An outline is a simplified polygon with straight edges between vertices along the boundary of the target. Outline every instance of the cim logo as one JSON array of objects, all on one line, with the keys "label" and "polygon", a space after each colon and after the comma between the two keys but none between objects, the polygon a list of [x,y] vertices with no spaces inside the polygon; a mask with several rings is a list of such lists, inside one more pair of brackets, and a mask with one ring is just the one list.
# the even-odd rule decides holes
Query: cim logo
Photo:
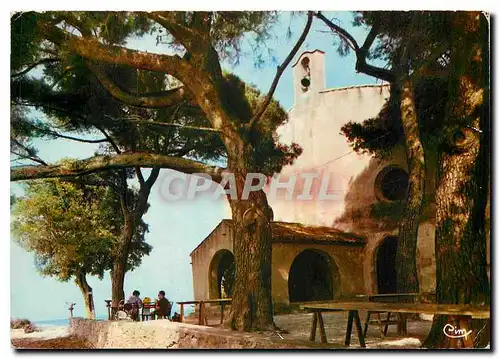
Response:
[{"label": "cim logo", "polygon": [[450,338],[457,339],[466,337],[472,333],[472,330],[466,331],[466,329],[463,329],[457,328],[451,324],[447,323],[443,328],[443,332],[446,336]]}]

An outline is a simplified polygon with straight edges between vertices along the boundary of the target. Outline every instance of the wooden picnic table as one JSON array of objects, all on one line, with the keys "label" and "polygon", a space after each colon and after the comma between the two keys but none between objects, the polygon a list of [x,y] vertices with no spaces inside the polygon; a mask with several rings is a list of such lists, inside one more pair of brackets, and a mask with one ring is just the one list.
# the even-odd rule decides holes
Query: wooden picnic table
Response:
[{"label": "wooden picnic table", "polygon": [[383,299],[393,298],[398,299],[406,297],[418,297],[430,295],[433,295],[433,293],[420,293],[414,292],[416,293],[394,293],[372,294],[358,294],[354,296],[357,298],[368,298],[369,300],[378,299],[378,298]]},{"label": "wooden picnic table", "polygon": [[183,322],[184,318],[184,305],[199,305],[199,316],[198,325],[208,325],[208,319],[205,310],[205,304],[219,304],[221,307],[221,315],[220,324],[222,324],[224,319],[224,308],[225,304],[230,304],[233,300],[230,298],[221,298],[217,299],[210,299],[198,300],[178,302],[176,303],[180,305],[180,321]]},{"label": "wooden picnic table", "polygon": [[[152,301],[148,303],[143,303],[142,307],[137,309],[141,309],[141,314],[140,316],[142,321],[144,321],[146,317],[147,318],[155,319],[155,315],[154,311],[155,307],[155,303],[156,302]],[[116,306],[112,305],[112,300],[103,300],[105,301],[108,314],[108,320],[112,320],[117,311],[121,309],[123,307],[120,305]],[[151,313],[144,313],[144,309],[149,309]],[[152,313],[151,309],[153,309]]]},{"label": "wooden picnic table", "polygon": [[[359,316],[359,310],[378,312],[409,313],[433,314],[449,315],[454,317],[454,325],[457,330],[465,322],[468,328],[472,318],[477,319],[490,319],[490,310],[489,306],[479,306],[452,304],[436,304],[414,303],[388,303],[356,301],[350,302],[331,302],[319,304],[301,305],[299,308],[313,312],[313,320],[309,339],[315,342],[316,331],[318,323],[320,328],[321,342],[327,343],[326,333],[322,316],[322,312],[345,311],[349,311],[345,340],[345,345],[349,346],[352,333],[352,329],[353,321],[356,327],[361,348],[366,346]],[[470,335],[460,339],[464,347],[473,347],[472,339]]]},{"label": "wooden picnic table", "polygon": [[[387,335],[389,325],[397,324],[397,330],[398,334],[405,336],[407,335],[407,321],[406,314],[401,313],[397,313],[374,311],[369,311],[368,310],[364,328],[364,336],[366,336],[369,324],[377,324],[383,337]],[[355,299],[368,299],[368,301],[387,302],[403,302],[408,299],[414,302],[421,302],[421,298],[434,298],[433,303],[435,300],[435,292],[414,292],[412,293],[393,293],[371,294],[361,294],[355,295]],[[378,320],[374,321],[370,319],[373,314],[377,314]],[[387,313],[386,321],[382,321],[381,314]],[[391,320],[391,314],[397,314],[397,320]]]}]

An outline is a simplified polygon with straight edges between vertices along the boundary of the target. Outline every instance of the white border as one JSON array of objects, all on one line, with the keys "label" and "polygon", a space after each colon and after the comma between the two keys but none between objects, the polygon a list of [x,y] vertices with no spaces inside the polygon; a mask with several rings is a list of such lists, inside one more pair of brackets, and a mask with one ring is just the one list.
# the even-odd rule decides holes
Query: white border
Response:
[{"label": "white border", "polygon": [[[1,58],[2,94],[2,109],[1,132],[4,137],[2,143],[2,161],[1,168],[4,172],[0,178],[3,185],[1,200],[2,206],[1,220],[3,233],[0,251],[3,255],[1,262],[0,284],[6,299],[8,291],[9,304],[2,302],[1,308],[2,314],[0,318],[1,342],[0,355],[10,357],[16,354],[10,347],[10,332],[6,322],[10,317],[10,271],[9,224],[10,210],[7,206],[7,189],[10,185],[7,172],[9,167],[7,154],[9,143],[7,137],[10,112],[7,99],[9,95],[9,83],[7,68],[9,64],[10,40],[9,16],[11,12],[22,10],[142,10],[200,10],[204,9],[229,10],[306,10],[310,9],[333,10],[408,10],[415,9],[438,10],[484,10],[495,13],[498,7],[498,1],[477,0],[461,0],[447,1],[423,0],[416,2],[391,1],[377,2],[370,0],[342,1],[309,0],[305,1],[281,1],[256,0],[243,2],[215,0],[210,1],[192,0],[184,0],[180,2],[159,1],[137,2],[90,0],[72,3],[61,0],[53,1],[24,0],[13,2],[1,2],[2,20],[0,24],[3,50]],[[265,352],[251,353],[245,352],[245,356],[249,355],[262,357],[291,354],[292,353]],[[355,350],[348,353],[342,352],[333,352],[324,354],[343,357],[347,355],[355,355]],[[495,151],[495,168],[500,168],[500,155]],[[294,355],[309,357],[316,354],[302,351]],[[90,354],[94,357],[105,357],[103,351]],[[368,355],[385,356],[385,352],[373,352]],[[36,353],[44,357],[51,357],[54,353]],[[494,47],[498,50],[498,39],[494,36]],[[182,353],[184,357],[203,353],[197,352],[190,354]],[[494,253],[498,254],[500,245],[496,245]],[[85,353],[72,353],[68,355],[80,356]],[[426,352],[425,355],[435,356],[439,354]],[[114,355],[123,356],[124,352],[115,352]],[[133,356],[142,356],[142,353],[133,352]],[[179,355],[179,353],[172,352],[167,355]],[[229,355],[241,355],[241,351]],[[498,256],[494,256],[491,261],[494,262]],[[494,101],[499,99],[496,92]],[[500,127],[498,120],[495,127]],[[498,334],[494,339],[497,344]],[[220,351],[211,354],[219,355]],[[493,67],[497,63],[496,58],[494,62]],[[405,355],[400,352],[395,355]],[[495,223],[497,218],[495,210]],[[497,273],[492,273],[493,278]],[[357,353],[363,355],[368,353]]]}]

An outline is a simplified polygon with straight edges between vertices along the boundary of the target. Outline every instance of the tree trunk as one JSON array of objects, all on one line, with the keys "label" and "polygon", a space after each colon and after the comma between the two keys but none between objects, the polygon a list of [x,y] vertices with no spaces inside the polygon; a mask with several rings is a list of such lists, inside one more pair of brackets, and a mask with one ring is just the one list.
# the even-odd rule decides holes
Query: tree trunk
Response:
[{"label": "tree trunk", "polygon": [[137,174],[140,185],[139,197],[132,212],[127,206],[127,188],[126,177],[122,177],[124,190],[122,200],[122,212],[124,220],[124,225],[121,238],[114,259],[113,268],[111,273],[112,289],[112,302],[114,307],[118,306],[118,303],[125,298],[124,287],[124,280],[129,256],[130,246],[138,224],[146,210],[151,189],[159,176],[160,168],[157,167],[153,168],[147,180],[145,182],[140,169],[136,168]]},{"label": "tree trunk", "polygon": [[121,265],[121,263],[115,262],[111,273],[112,295],[112,301],[113,307],[117,307],[120,301],[125,298],[124,288],[125,266]]},{"label": "tree trunk", "polygon": [[84,302],[87,315],[87,318],[91,319],[95,319],[94,310],[93,311],[94,306],[92,294],[88,294],[92,293],[92,289],[89,285],[86,280],[86,273],[82,271],[76,274],[75,279],[76,284],[79,288],[81,292],[84,299]]},{"label": "tree trunk", "polygon": [[232,294],[233,299],[230,318],[232,328],[241,331],[261,331],[274,329],[271,290],[272,235],[270,221],[271,221],[270,208],[263,192],[255,192],[253,197],[246,201],[231,201],[231,206],[233,213],[233,228],[235,236],[233,245],[236,267],[235,281]]},{"label": "tree trunk", "polygon": [[424,194],[425,173],[424,150],[421,142],[417,116],[415,106],[415,100],[413,86],[409,78],[407,76],[402,83],[400,96],[401,100],[400,108],[402,125],[404,134],[409,176],[408,188],[406,205],[402,216],[399,222],[398,242],[396,256],[396,275],[397,291],[400,293],[410,293],[419,291],[416,256],[418,232]]},{"label": "tree trunk", "polygon": [[[450,303],[484,305],[490,303],[490,292],[486,262],[485,211],[488,193],[487,189],[490,157],[489,144],[489,100],[487,75],[487,39],[484,35],[488,26],[480,13],[456,13],[456,25],[463,29],[464,35],[459,43],[455,43],[451,53],[453,78],[452,91],[446,122],[444,149],[440,155],[438,183],[436,194],[436,242],[437,286],[436,291],[438,303]],[[443,326],[447,323],[453,324],[447,316],[435,316],[431,331],[424,343],[424,347],[435,348],[446,347],[449,343],[443,332]],[[473,321],[471,328],[460,328],[473,331],[474,346],[479,347],[486,345],[489,341],[489,321]]]},{"label": "tree trunk", "polygon": [[266,194],[262,191],[250,192],[248,199],[242,201],[241,197],[247,173],[246,164],[248,165],[249,159],[248,151],[240,140],[235,140],[236,146],[227,146],[234,155],[230,161],[230,165],[233,169],[239,200],[229,200],[232,212],[234,237],[233,246],[236,270],[232,296],[231,312],[228,320],[231,328],[240,331],[265,331],[275,329],[272,304],[271,291],[272,236],[271,223],[273,217],[272,210],[268,204]]},{"label": "tree trunk", "polygon": [[114,307],[118,306],[119,302],[125,298],[124,287],[124,280],[126,271],[126,267],[129,253],[130,244],[132,240],[135,229],[135,225],[130,215],[125,215],[125,222],[123,232],[120,241],[119,247],[114,258],[113,268],[111,272],[112,294],[112,302]]}]

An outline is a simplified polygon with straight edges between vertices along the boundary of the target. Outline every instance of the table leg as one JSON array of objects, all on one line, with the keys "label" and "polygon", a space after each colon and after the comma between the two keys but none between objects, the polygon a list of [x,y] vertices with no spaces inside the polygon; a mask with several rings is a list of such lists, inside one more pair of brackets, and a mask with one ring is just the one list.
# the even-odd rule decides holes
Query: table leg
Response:
[{"label": "table leg", "polygon": [[[470,317],[464,316],[454,316],[453,319],[453,324],[456,330],[464,330],[464,333],[468,332],[471,325],[471,321]],[[462,348],[473,348],[473,332],[467,336],[455,339],[454,338],[454,343],[450,346],[454,348],[460,348],[460,343],[462,346]]]},{"label": "table leg", "polygon": [[180,304],[180,322],[183,322],[184,318],[184,304]]},{"label": "table leg", "polygon": [[221,318],[220,322],[221,326],[223,324],[224,316],[224,304],[225,303],[221,302]]},{"label": "table leg", "polygon": [[204,325],[208,326],[208,312],[204,306],[203,317]]},{"label": "table leg", "polygon": [[345,345],[348,346],[350,345],[350,341],[351,337],[353,320],[354,316],[354,311],[350,310],[348,314],[348,319],[346,333],[345,341]]},{"label": "table leg", "polygon": [[313,317],[311,329],[310,336],[310,341],[315,341],[316,331],[318,318],[317,320],[317,313],[315,310],[313,313]]},{"label": "table leg", "polygon": [[320,328],[320,337],[321,343],[327,343],[326,332],[324,322],[322,315],[323,314],[319,311],[317,312],[318,318],[318,320]]},{"label": "table leg", "polygon": [[392,312],[387,312],[387,316],[385,325],[383,333],[384,336],[388,336],[387,335],[389,324],[391,313]]},{"label": "table leg", "polygon": [[[472,323],[472,318],[469,316],[465,316],[460,318],[460,324],[461,328],[464,328],[467,333],[470,329],[471,331]],[[476,334],[474,330],[470,334],[464,337],[463,343],[465,348],[473,348],[474,346],[474,342],[473,338],[474,338]]]},{"label": "table leg", "polygon": [[363,335],[366,336],[366,335],[368,328],[369,323],[371,314],[371,311],[368,311],[367,314],[366,323],[365,321],[364,331]]},{"label": "table leg", "polygon": [[358,335],[359,343],[360,341],[360,346],[364,348],[366,347],[364,339],[364,337],[360,320],[359,313],[356,309],[354,312],[354,320],[356,327]]},{"label": "table leg", "polygon": [[407,336],[407,319],[406,314],[402,313],[399,313],[398,330],[398,335],[403,336]]},{"label": "table leg", "polygon": [[[382,337],[384,337],[384,322],[383,320],[380,312],[377,312],[377,318],[379,329],[380,332]],[[366,332],[364,332],[364,337],[366,337]]]},{"label": "table leg", "polygon": [[204,303],[201,301],[199,304],[199,325],[203,325],[203,319]]}]

